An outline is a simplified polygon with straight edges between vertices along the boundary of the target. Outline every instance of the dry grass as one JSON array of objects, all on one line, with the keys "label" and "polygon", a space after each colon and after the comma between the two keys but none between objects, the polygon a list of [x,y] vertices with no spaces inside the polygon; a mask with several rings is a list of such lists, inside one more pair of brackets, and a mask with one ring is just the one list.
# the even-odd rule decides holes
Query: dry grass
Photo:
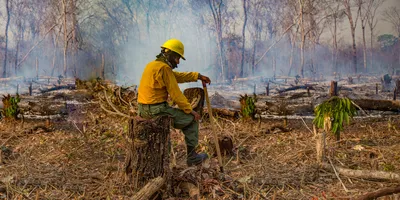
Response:
[{"label": "dry grass", "polygon": [[[126,199],[133,195],[133,188],[125,182],[124,175],[125,136],[127,124],[118,117],[107,115],[94,103],[79,106],[66,120],[52,120],[50,125],[42,121],[26,121],[24,124],[0,121],[0,143],[3,163],[0,163],[0,198],[15,199]],[[326,199],[349,198],[384,187],[392,186],[396,183],[340,177],[349,191],[345,191],[334,173],[317,168],[314,136],[305,126],[301,120],[289,120],[290,132],[267,132],[272,126],[282,124],[280,120],[263,120],[260,124],[256,122],[247,122],[218,119],[220,133],[233,137],[238,155],[232,158],[224,158],[225,175],[218,174],[218,162],[214,156],[210,161],[210,166],[187,169],[185,165],[185,147],[182,133],[172,132],[173,147],[176,154],[177,164],[173,170],[174,175],[170,191],[166,193],[170,199],[187,199],[188,195],[179,188],[179,183],[187,180],[198,186],[204,199]],[[356,169],[384,170],[400,173],[400,137],[393,129],[388,131],[388,119],[358,119],[344,130],[340,147],[329,136],[328,141],[328,154],[335,165]],[[208,122],[203,121],[200,128],[200,142],[205,150],[213,154],[211,139],[212,135]],[[51,132],[46,132],[41,129],[32,129],[39,125],[48,127]],[[393,125],[399,124],[400,118],[396,116],[391,119]],[[352,148],[358,144],[366,149],[360,151]],[[311,128],[311,121],[306,120],[306,124]]]}]

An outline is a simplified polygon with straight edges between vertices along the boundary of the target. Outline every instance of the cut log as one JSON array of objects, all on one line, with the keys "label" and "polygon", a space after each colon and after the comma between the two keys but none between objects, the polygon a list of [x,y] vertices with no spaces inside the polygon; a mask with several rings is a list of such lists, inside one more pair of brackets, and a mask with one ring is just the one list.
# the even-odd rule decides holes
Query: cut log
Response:
[{"label": "cut log", "polygon": [[146,200],[150,199],[153,195],[155,193],[164,185],[165,181],[165,179],[161,177],[157,177],[151,180],[140,190],[130,199],[135,200]]},{"label": "cut log", "polygon": [[371,200],[375,199],[379,197],[385,196],[393,194],[400,193],[400,184],[399,186],[388,188],[381,189],[376,191],[372,192],[356,197],[355,200]]},{"label": "cut log", "polygon": [[[212,113],[218,116],[225,117],[227,117],[237,119],[239,118],[239,115],[240,111],[236,110],[229,109],[223,108],[212,108]],[[204,111],[204,113],[208,115],[208,112],[206,107],[203,111]]]},{"label": "cut log", "polygon": [[156,117],[152,119],[144,119],[137,116],[129,121],[128,147],[127,152],[127,156],[125,162],[125,172],[129,181],[133,183],[134,190],[138,190],[147,184],[150,180],[160,176],[168,180],[169,170],[169,159],[170,125],[171,121],[168,116],[164,116],[160,117]]},{"label": "cut log", "polygon": [[392,111],[396,112],[400,111],[400,101],[384,100],[365,99],[354,99],[352,101],[363,109],[366,110],[373,110],[388,111]]},{"label": "cut log", "polygon": [[[400,181],[400,175],[395,173],[379,171],[365,170],[354,170],[335,166],[336,171],[340,174],[349,177],[365,179],[385,180],[392,181]],[[333,169],[331,165],[327,163],[322,163],[321,166],[326,170],[333,171]]]}]

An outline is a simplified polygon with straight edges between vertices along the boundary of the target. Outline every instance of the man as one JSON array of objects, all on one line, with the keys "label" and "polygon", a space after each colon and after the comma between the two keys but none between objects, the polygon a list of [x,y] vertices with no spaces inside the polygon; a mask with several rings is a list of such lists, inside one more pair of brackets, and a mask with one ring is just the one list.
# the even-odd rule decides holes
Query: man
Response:
[{"label": "man", "polygon": [[[181,41],[174,39],[170,39],[161,46],[161,53],[158,55],[156,60],[148,63],[143,72],[138,91],[138,112],[141,117],[148,118],[159,116],[168,115],[172,117],[173,121],[173,126],[178,129],[181,129],[185,136],[185,140],[187,147],[187,165],[189,166],[201,164],[204,160],[208,158],[208,155],[204,153],[197,154],[195,150],[198,143],[199,121],[200,115],[193,110],[190,104],[179,88],[178,83],[195,82],[198,80],[210,84],[211,82],[207,76],[204,76],[197,72],[179,72],[173,71],[180,62],[180,58],[184,59],[184,46]],[[179,109],[170,107],[167,103],[168,94],[177,105],[178,105]]]}]

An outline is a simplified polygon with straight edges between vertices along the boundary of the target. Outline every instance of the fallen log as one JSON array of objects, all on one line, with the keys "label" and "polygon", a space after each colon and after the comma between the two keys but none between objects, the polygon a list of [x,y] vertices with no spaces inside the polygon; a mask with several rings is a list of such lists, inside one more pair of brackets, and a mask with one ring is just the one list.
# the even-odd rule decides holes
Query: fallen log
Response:
[{"label": "fallen log", "polygon": [[164,185],[165,181],[165,179],[159,176],[151,180],[141,189],[130,199],[135,200],[147,200],[151,198],[155,192],[156,192]]},{"label": "fallen log", "polygon": [[55,86],[51,88],[41,89],[40,87],[39,89],[41,93],[44,93],[52,91],[64,89],[68,89],[72,90],[76,88],[75,85],[69,84],[67,85]]},{"label": "fallen log", "polygon": [[[212,113],[218,116],[224,117],[228,117],[236,119],[240,118],[239,117],[239,115],[240,111],[236,110],[229,109],[225,108],[212,108]],[[204,108],[203,112],[208,115],[208,111],[207,108]]]},{"label": "fallen log", "polygon": [[233,79],[232,81],[234,82],[238,82],[253,81],[258,81],[262,80],[263,77],[261,76],[256,76],[254,77],[238,78]]},{"label": "fallen log", "polygon": [[14,77],[4,78],[0,78],[0,82],[15,81],[19,80],[23,80],[25,78],[21,76],[22,77]]},{"label": "fallen log", "polygon": [[371,200],[375,199],[379,197],[386,196],[393,194],[400,193],[400,184],[399,186],[388,188],[381,189],[376,191],[372,192],[356,197],[355,200]]},{"label": "fallen log", "polygon": [[353,99],[352,101],[363,109],[366,110],[373,110],[388,111],[392,111],[396,112],[400,111],[400,101],[386,100],[365,99]]},{"label": "fallen log", "polygon": [[293,86],[288,88],[282,89],[276,89],[278,93],[282,93],[284,92],[296,90],[301,89],[303,89],[316,90],[312,87],[314,86],[308,85],[304,85],[302,86]]},{"label": "fallen log", "polygon": [[[337,172],[342,175],[349,177],[365,179],[385,180],[390,181],[400,181],[400,175],[395,173],[389,172],[378,171],[368,170],[355,170],[334,166]],[[334,171],[332,167],[333,166],[328,163],[322,163],[321,166],[324,170]]]}]

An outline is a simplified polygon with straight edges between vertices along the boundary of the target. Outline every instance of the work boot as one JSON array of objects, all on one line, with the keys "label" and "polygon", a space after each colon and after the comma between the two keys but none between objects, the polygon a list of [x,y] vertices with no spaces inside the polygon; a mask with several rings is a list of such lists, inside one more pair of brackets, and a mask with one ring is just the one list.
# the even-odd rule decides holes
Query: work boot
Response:
[{"label": "work boot", "polygon": [[208,158],[208,155],[205,153],[196,154],[195,147],[187,146],[187,165],[189,166],[198,165],[202,163],[202,162]]}]

